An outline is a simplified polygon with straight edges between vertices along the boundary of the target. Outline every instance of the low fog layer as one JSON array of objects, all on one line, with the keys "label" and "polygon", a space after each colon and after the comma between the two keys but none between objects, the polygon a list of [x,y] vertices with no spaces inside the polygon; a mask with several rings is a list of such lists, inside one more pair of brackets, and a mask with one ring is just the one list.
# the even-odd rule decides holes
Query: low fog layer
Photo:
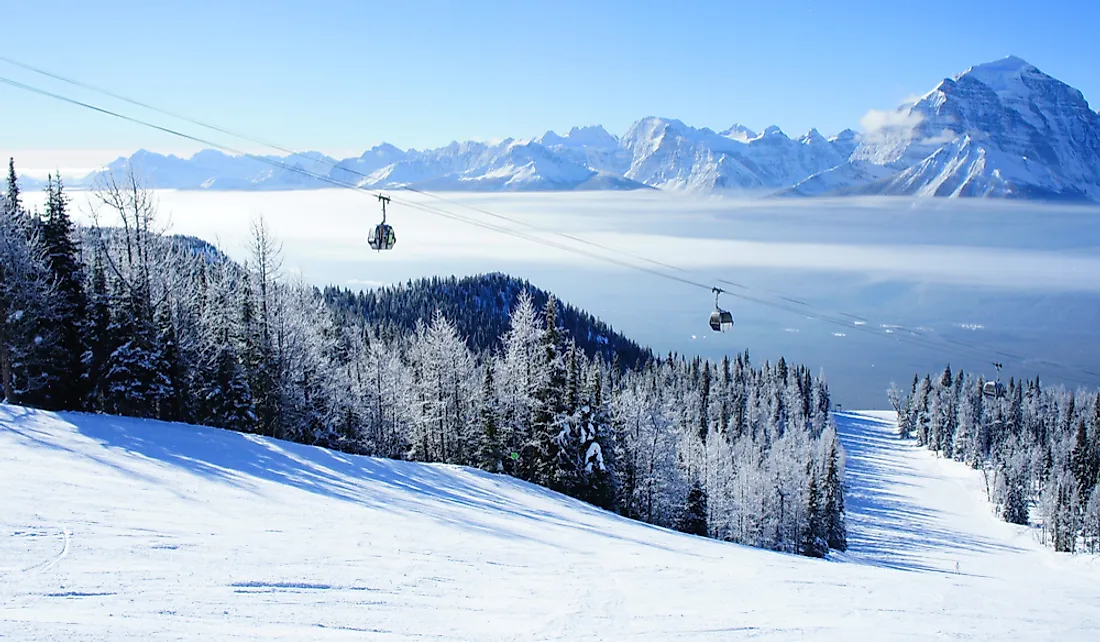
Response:
[{"label": "low fog layer", "polygon": [[[1100,319],[1100,208],[1003,201],[884,198],[806,199],[746,199],[684,196],[666,192],[598,193],[445,194],[446,201],[396,190],[388,215],[399,239],[393,252],[378,254],[366,247],[367,230],[380,220],[380,209],[370,194],[341,189],[266,193],[158,191],[160,210],[172,233],[193,235],[215,243],[231,256],[243,260],[250,219],[261,214],[284,243],[286,268],[312,283],[364,288],[425,276],[501,271],[525,278],[598,316],[660,353],[675,351],[712,357],[748,349],[754,358],[775,359],[781,354],[826,370],[836,399],[845,406],[886,407],[884,390],[892,380],[908,384],[913,372],[952,366],[993,375],[992,360],[1005,362],[1004,377],[1041,375],[1051,383],[1100,385],[1100,378],[1085,372],[1100,356],[1095,330]],[[416,209],[408,201],[566,246],[729,290],[723,300],[738,322],[732,334],[716,335],[705,325],[714,297],[702,289]],[[490,216],[487,211],[627,253],[617,254]],[[71,192],[79,222],[91,221],[87,192]],[[677,271],[629,257],[630,253],[685,270]],[[27,194],[29,206],[40,205],[39,194]]]}]

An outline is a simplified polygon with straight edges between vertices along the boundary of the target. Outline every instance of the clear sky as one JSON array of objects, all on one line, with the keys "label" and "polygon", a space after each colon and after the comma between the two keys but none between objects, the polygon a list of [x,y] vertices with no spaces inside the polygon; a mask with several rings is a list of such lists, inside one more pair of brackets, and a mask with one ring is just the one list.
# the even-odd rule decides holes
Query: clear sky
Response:
[{"label": "clear sky", "polygon": [[[1082,91],[1095,109],[1100,103],[1100,6],[1090,2],[967,0],[908,2],[731,1],[470,0],[328,1],[191,0],[185,1],[57,0],[46,3],[7,1],[0,4],[0,54],[235,130],[244,131],[289,147],[349,156],[383,140],[404,147],[436,147],[454,140],[534,137],[551,128],[561,132],[575,125],[599,124],[620,135],[636,120],[649,115],[676,117],[692,125],[723,129],[738,121],[758,131],[774,123],[793,136],[814,127],[827,135],[852,126],[870,109],[887,109],[972,65],[1015,54]],[[141,147],[164,152],[186,152],[196,147],[150,130],[0,85],[0,152],[27,167],[94,165]],[[0,64],[1,75],[139,115],[139,110]]]}]

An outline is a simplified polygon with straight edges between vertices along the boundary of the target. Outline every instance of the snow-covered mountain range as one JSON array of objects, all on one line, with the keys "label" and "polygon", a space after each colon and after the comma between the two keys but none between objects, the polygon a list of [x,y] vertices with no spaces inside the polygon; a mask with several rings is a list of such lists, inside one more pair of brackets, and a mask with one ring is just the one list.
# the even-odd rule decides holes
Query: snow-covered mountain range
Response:
[{"label": "snow-covered mountain range", "polygon": [[[814,130],[793,139],[773,125],[759,134],[739,124],[719,132],[667,118],[644,117],[619,137],[598,126],[575,128],[561,135],[551,131],[530,140],[507,139],[495,144],[470,141],[430,150],[403,150],[387,143],[371,148],[358,157],[340,160],[315,152],[260,160],[206,149],[187,159],[142,151],[113,161],[107,170],[118,170],[133,162],[154,187],[185,189],[297,189],[332,186],[333,182],[376,188],[414,187],[419,189],[500,191],[658,188],[700,191],[741,190],[792,196],[860,194],[1033,198],[1100,201],[1100,115],[1089,107],[1081,92],[1045,74],[1023,60],[1012,56],[971,68],[940,83],[935,89],[891,112],[868,112],[862,132],[847,130],[829,138]],[[97,174],[90,174],[76,185],[90,185]]]}]

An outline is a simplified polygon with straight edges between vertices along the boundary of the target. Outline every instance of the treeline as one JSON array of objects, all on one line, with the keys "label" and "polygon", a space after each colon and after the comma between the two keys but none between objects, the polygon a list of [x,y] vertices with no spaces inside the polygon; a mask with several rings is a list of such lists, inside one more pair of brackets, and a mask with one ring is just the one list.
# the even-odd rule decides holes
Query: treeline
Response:
[{"label": "treeline", "polygon": [[[503,276],[419,282],[372,297],[310,287],[282,275],[279,247],[261,220],[253,224],[248,260],[239,265],[201,241],[165,236],[157,227],[155,201],[133,175],[106,178],[93,195],[98,225],[74,228],[60,181],[49,179],[45,213],[24,211],[11,168],[0,224],[0,348],[5,400],[51,409],[72,409],[211,425],[374,456],[476,466],[543,485],[624,515],[700,535],[815,556],[845,547],[843,457],[830,417],[829,391],[823,379],[782,361],[753,368],[747,353],[718,363],[674,356],[656,360],[640,349],[617,365],[602,346],[632,345],[606,327],[548,297],[540,307],[529,289]],[[509,311],[499,335],[472,346],[460,330],[499,313]],[[491,288],[506,283],[508,298],[498,299]],[[416,315],[396,304],[407,299]]]},{"label": "treeline", "polygon": [[1010,380],[1001,395],[983,395],[984,379],[960,371],[953,376],[949,365],[939,376],[915,376],[908,394],[892,386],[888,395],[899,417],[899,434],[904,438],[913,437],[921,444],[938,453],[984,471],[988,495],[1007,522],[1025,525],[1037,520],[1043,542],[1063,552],[1100,550],[1100,411],[1100,393],[1068,390],[1062,387],[1043,387],[1037,377],[1033,380]]}]

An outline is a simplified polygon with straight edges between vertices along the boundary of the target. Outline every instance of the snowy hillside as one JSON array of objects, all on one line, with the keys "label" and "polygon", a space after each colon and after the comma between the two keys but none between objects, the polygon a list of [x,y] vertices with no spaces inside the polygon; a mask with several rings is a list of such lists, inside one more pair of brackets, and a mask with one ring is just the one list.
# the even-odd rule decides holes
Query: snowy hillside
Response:
[{"label": "snowy hillside", "polygon": [[895,439],[881,413],[838,416],[848,457],[850,551],[827,562],[696,538],[620,518],[529,484],[464,468],[370,459],[211,428],[71,413],[54,414],[0,404],[0,480],[4,510],[0,512],[0,637],[15,639],[409,639],[427,636],[455,640],[570,639],[926,639],[931,638],[1088,640],[1100,624],[1100,585],[1095,557],[1056,555],[989,513],[978,473]]},{"label": "snowy hillside", "polygon": [[[371,148],[359,156],[338,161],[315,152],[297,156],[267,158],[334,180],[374,188],[416,187],[421,189],[482,191],[677,189],[697,191],[748,190],[787,195],[860,194],[954,196],[1100,200],[1100,115],[1090,109],[1082,94],[1018,58],[1011,57],[973,67],[943,82],[920,98],[889,113],[870,112],[862,134],[849,129],[827,138],[815,129],[792,139],[774,125],[758,133],[738,123],[720,132],[692,127],[676,119],[648,117],[636,122],[619,138],[599,126],[575,127],[562,136],[552,131],[530,140],[509,139],[493,144],[470,141],[428,150],[403,150],[387,143]],[[141,168],[153,187],[188,189],[291,189],[325,187],[332,183],[246,157],[232,157],[207,149],[187,159],[141,151],[108,166],[116,171],[130,162]],[[94,173],[72,184],[93,184]]]}]

